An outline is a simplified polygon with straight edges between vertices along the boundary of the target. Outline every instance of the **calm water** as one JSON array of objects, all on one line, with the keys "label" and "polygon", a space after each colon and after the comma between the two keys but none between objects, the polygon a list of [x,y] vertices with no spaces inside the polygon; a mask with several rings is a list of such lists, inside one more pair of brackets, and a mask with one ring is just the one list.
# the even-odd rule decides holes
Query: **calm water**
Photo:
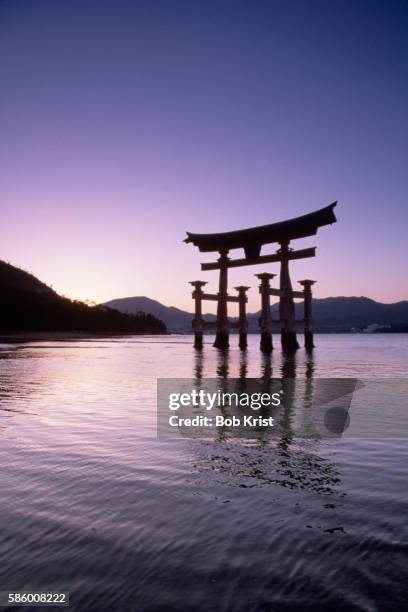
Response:
[{"label": "calm water", "polygon": [[[196,611],[338,610],[402,610],[408,608],[408,491],[407,486],[408,438],[380,435],[389,420],[403,428],[407,422],[406,396],[392,392],[408,371],[408,335],[332,335],[319,337],[313,359],[300,350],[294,361],[285,361],[278,348],[269,360],[261,357],[254,336],[246,358],[233,347],[226,358],[208,345],[201,356],[194,354],[189,337],[143,337],[112,341],[44,342],[0,346],[1,521],[0,526],[0,589],[70,590],[71,608],[77,611],[133,610]],[[156,377],[255,377],[284,375],[300,377],[390,378],[389,390],[382,400],[358,398],[353,412],[369,422],[371,435],[330,440],[275,440],[265,445],[255,441],[156,440]]]}]

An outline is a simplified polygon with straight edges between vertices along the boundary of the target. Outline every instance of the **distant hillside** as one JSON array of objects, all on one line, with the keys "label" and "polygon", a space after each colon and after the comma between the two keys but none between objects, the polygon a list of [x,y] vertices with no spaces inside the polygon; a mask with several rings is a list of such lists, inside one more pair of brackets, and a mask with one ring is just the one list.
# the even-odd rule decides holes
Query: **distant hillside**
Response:
[{"label": "distant hillside", "polygon": [[16,290],[28,291],[36,293],[55,294],[53,290],[44,283],[31,274],[6,262],[0,260],[0,290],[2,291],[11,289]]},{"label": "distant hillside", "polygon": [[[383,304],[365,297],[330,297],[326,298],[313,300],[313,313],[315,330],[323,332],[344,332],[354,328],[361,330],[370,324],[390,325],[394,328],[403,331],[408,331],[408,300],[392,304]],[[193,314],[174,307],[168,307],[154,300],[144,297],[130,297],[110,301],[105,304],[126,313],[148,312],[157,316],[164,322],[170,331],[186,332],[191,331],[191,322],[193,318]],[[260,313],[248,313],[249,331],[258,331],[258,321]],[[303,303],[296,303],[296,315],[299,320],[303,317]],[[276,302],[271,309],[273,318],[278,319],[278,305]],[[214,315],[205,315],[206,320],[214,320]]]},{"label": "distant hillside", "polygon": [[[403,301],[391,304],[383,304],[366,297],[330,297],[326,298],[313,300],[313,316],[315,323],[315,327],[321,331],[346,331],[352,328],[362,329],[369,325],[377,323],[381,325],[404,326],[408,329],[408,301]],[[302,304],[297,304],[296,308],[298,317],[301,318]],[[278,310],[276,306],[276,314]]]},{"label": "distant hillside", "polygon": [[141,296],[139,297],[132,297],[115,299],[104,303],[104,305],[118,310],[123,313],[134,314],[141,312],[150,313],[164,322],[168,320],[171,324],[169,328],[173,331],[178,330],[191,330],[191,323],[193,318],[192,314],[177,308],[166,306],[155,300]]},{"label": "distant hillside", "polygon": [[72,301],[59,295],[49,287],[30,274],[0,260],[0,333],[33,332],[78,332],[103,334],[166,333],[166,325],[151,314],[128,315],[104,306],[91,307],[79,301]]}]

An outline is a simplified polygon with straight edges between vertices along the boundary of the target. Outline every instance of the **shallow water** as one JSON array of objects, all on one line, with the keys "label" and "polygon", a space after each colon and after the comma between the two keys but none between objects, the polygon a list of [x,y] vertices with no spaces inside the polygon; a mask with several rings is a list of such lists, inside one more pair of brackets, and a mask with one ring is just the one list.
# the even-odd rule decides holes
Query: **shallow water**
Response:
[{"label": "shallow water", "polygon": [[[269,359],[260,356],[257,336],[252,336],[246,357],[233,346],[226,357],[208,345],[201,355],[193,352],[190,336],[135,337],[118,340],[38,342],[0,346],[0,464],[1,468],[0,589],[70,590],[73,611],[120,610],[226,610],[403,610],[408,602],[408,572],[407,485],[408,450],[406,397],[391,380],[405,380],[408,361],[408,335],[321,335],[312,358],[300,350],[294,359],[284,359],[278,348]],[[391,381],[382,399],[360,395],[352,409],[357,419],[369,415],[369,426],[364,434],[331,440],[278,439],[265,443],[255,440],[156,440],[156,377],[240,377],[355,377]],[[401,426],[401,437],[386,435],[388,422]]]}]

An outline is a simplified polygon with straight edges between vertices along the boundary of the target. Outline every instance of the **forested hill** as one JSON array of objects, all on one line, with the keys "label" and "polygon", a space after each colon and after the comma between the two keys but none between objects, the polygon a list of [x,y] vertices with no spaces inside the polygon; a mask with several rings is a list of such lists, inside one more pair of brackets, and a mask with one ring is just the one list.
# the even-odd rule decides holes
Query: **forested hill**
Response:
[{"label": "forested hill", "polygon": [[166,326],[162,321],[152,315],[143,313],[131,314],[126,314],[105,306],[99,306],[91,307],[81,301],[74,301],[59,295],[52,289],[31,274],[0,260],[0,333],[33,332],[63,332],[109,334],[138,334],[142,333],[155,334],[166,333]]}]

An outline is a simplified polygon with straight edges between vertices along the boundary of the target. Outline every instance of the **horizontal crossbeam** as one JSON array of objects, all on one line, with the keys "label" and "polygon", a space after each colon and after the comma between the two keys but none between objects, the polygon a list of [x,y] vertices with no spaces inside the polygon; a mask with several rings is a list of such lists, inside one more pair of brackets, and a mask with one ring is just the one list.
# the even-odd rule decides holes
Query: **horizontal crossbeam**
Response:
[{"label": "horizontal crossbeam", "polygon": [[[288,292],[283,290],[270,288],[269,291],[269,295],[273,296],[282,297],[290,295],[294,298],[304,298],[304,292],[302,291],[296,291]],[[262,289],[260,286],[259,291],[259,293],[262,293]]]},{"label": "horizontal crossbeam", "polygon": [[[267,255],[251,258],[245,258],[228,261],[227,266],[229,268],[262,264],[280,262],[282,259],[282,253],[276,253],[274,254]],[[287,255],[287,259],[292,260],[313,257],[315,256],[316,247],[311,247],[309,248],[291,251]],[[201,271],[207,271],[220,269],[220,263],[218,262],[204,263],[201,264]]]},{"label": "horizontal crossbeam", "polygon": [[[214,301],[218,301],[219,299],[219,295],[217,294],[210,294],[204,293],[200,296],[203,300]],[[233,302],[238,303],[242,300],[239,296],[227,296],[227,298],[226,298],[228,302]],[[245,302],[247,302],[247,298],[245,296]]]}]

